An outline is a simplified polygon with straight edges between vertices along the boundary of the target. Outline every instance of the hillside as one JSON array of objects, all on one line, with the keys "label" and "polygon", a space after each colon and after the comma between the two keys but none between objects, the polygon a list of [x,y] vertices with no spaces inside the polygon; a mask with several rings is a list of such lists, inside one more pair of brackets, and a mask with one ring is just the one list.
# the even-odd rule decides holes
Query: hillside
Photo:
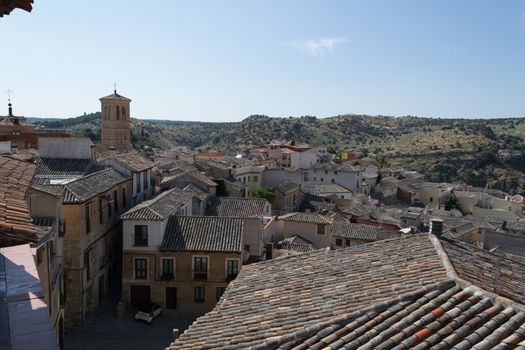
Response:
[{"label": "hillside", "polygon": [[[409,116],[396,118],[383,116],[343,115],[321,119],[309,116],[297,118],[272,118],[255,114],[240,122],[222,123],[189,122],[157,120],[132,120],[132,139],[134,147],[150,155],[152,148],[166,149],[173,145],[184,145],[201,150],[215,148],[231,151],[242,151],[274,139],[286,139],[318,145],[328,145],[337,151],[344,150],[356,150],[364,154],[384,156],[391,165],[415,169],[426,175],[429,181],[463,181],[477,186],[497,188],[514,193],[525,193],[525,158],[519,157],[509,162],[500,162],[495,157],[496,150],[506,148],[525,149],[525,118],[491,119],[446,119],[422,118]],[[99,112],[75,118],[48,121],[38,120],[40,124],[52,127],[62,126],[72,129],[76,134],[90,137],[96,142],[100,140]]]}]

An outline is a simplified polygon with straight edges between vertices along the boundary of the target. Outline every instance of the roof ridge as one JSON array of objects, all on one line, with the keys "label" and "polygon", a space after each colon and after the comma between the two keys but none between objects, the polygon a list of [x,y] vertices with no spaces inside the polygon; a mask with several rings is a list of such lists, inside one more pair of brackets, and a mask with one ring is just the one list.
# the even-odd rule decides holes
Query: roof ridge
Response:
[{"label": "roof ridge", "polygon": [[[506,306],[514,307],[523,312],[525,312],[525,304],[523,304],[480,287],[471,282],[460,277],[457,273],[454,267],[440,241],[437,237],[429,233],[429,237],[437,252],[445,268],[447,276],[458,284],[463,289],[471,290],[475,293],[479,293],[485,297],[489,298],[495,303],[499,303]],[[499,258],[512,261],[513,263],[517,263],[521,265],[525,265],[508,258],[494,254],[490,252],[472,245],[472,247]],[[452,244],[463,243],[463,242],[458,241],[442,237]]]}]

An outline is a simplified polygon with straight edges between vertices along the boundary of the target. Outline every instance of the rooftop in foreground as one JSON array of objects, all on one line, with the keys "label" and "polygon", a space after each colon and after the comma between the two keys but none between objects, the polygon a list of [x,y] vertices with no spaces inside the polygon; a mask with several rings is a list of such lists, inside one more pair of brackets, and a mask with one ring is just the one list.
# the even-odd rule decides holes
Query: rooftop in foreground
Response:
[{"label": "rooftop in foreground", "polygon": [[[525,308],[522,304],[525,299],[525,266],[456,241],[440,240],[428,233],[414,236],[391,239],[338,250],[319,250],[294,256],[271,260],[243,267],[237,279],[232,282],[215,309],[200,318],[177,340],[171,344],[170,349],[308,349],[514,349],[525,349]],[[471,261],[469,270],[465,263],[465,259]]]}]

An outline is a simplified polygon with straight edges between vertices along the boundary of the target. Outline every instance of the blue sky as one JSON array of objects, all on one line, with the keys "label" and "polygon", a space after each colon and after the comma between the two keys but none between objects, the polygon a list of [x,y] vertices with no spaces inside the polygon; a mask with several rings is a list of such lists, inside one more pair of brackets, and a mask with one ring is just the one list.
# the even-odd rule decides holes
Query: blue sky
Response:
[{"label": "blue sky", "polygon": [[28,116],[65,117],[100,110],[98,98],[111,93],[115,80],[120,93],[132,99],[132,117],[211,121],[239,121],[252,114],[265,114],[276,117],[311,115],[322,117],[350,113],[447,117],[492,117],[525,116],[525,1],[389,1],[309,1],[305,0],[223,1],[139,1],[35,0],[33,12],[16,11],[0,20],[1,65],[0,88],[6,101],[5,90],[12,89],[16,113]]}]

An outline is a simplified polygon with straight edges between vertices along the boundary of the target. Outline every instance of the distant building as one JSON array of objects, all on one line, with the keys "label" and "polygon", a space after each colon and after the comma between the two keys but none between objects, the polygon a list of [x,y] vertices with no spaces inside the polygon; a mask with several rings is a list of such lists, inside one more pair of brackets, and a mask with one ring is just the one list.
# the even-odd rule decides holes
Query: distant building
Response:
[{"label": "distant building", "polygon": [[13,115],[12,103],[8,103],[8,114],[5,116],[0,116],[0,141],[11,141],[12,148],[23,149],[29,149],[31,148],[36,149],[38,146],[38,136],[36,130],[36,126],[28,123],[25,117]]},{"label": "distant building", "polygon": [[102,150],[104,151],[112,149],[123,152],[128,152],[132,150],[131,139],[130,99],[118,94],[117,95],[116,89],[113,94],[100,98],[101,104],[101,114],[102,118],[101,123],[101,134]]}]

